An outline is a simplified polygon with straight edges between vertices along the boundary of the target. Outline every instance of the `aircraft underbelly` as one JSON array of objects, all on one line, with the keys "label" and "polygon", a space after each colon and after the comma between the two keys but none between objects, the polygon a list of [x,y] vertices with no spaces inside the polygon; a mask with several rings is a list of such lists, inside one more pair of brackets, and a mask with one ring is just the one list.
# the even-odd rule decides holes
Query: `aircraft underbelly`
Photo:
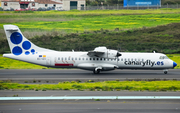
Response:
[{"label": "aircraft underbelly", "polygon": [[109,64],[99,63],[80,63],[82,64],[78,64],[77,67],[81,69],[90,70],[95,70],[93,69],[100,67],[98,68],[103,68],[101,70],[103,71],[114,70],[117,66],[113,64]]}]

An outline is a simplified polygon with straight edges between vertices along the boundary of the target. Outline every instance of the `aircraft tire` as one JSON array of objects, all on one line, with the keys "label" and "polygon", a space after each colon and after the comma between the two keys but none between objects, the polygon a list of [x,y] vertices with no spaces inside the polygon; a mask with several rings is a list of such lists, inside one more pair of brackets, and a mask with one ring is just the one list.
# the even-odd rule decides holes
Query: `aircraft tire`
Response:
[{"label": "aircraft tire", "polygon": [[100,72],[100,70],[95,71],[94,69],[93,73],[95,74],[99,74]]},{"label": "aircraft tire", "polygon": [[164,70],[164,74],[167,74],[169,72],[165,71]]}]

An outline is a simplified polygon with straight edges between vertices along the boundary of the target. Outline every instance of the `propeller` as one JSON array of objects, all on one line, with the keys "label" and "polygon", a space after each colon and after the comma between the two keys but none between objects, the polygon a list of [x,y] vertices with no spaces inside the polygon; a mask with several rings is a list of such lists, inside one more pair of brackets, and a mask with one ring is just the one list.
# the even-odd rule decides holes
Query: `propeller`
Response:
[{"label": "propeller", "polygon": [[119,44],[118,46],[118,50],[116,55],[117,59],[119,56],[122,56],[122,53],[121,55],[119,51],[121,51],[121,48]]},{"label": "propeller", "polygon": [[123,55],[119,53],[121,52],[117,52],[116,57],[122,56]]},{"label": "propeller", "polygon": [[119,53],[121,52],[117,52],[116,56],[117,58],[117,65],[118,63],[118,57],[123,55]]}]

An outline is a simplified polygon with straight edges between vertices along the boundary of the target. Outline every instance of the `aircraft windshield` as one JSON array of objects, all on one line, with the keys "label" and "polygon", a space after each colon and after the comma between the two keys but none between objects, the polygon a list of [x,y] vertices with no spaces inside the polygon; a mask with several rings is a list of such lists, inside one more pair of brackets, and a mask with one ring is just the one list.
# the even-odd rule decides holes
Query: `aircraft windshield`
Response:
[{"label": "aircraft windshield", "polygon": [[160,59],[170,59],[166,56],[160,56],[159,60]]}]

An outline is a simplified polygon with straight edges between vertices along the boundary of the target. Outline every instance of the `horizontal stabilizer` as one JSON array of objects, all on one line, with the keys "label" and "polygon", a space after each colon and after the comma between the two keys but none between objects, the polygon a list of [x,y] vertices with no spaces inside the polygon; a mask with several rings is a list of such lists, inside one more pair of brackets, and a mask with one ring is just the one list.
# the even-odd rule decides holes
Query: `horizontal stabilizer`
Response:
[{"label": "horizontal stabilizer", "polygon": [[18,31],[18,29],[16,28],[9,28],[11,29],[6,29],[6,31]]},{"label": "horizontal stabilizer", "polygon": [[9,31],[18,31],[18,27],[16,26],[10,25],[6,25],[6,29],[4,30]]}]

